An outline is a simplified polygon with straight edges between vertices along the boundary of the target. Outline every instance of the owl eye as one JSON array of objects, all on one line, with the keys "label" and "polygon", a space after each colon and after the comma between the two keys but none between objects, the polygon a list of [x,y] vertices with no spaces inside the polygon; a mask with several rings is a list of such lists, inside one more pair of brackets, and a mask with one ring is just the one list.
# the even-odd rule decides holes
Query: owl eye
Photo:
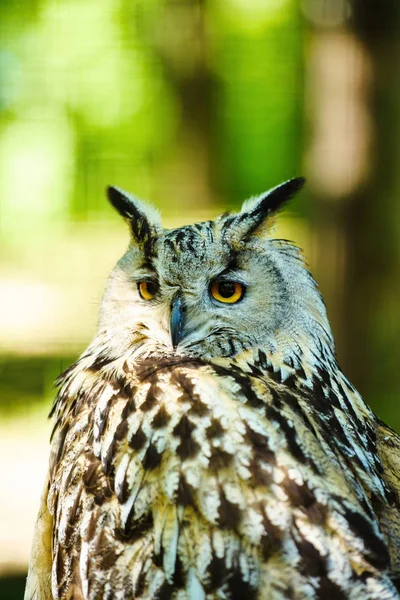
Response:
[{"label": "owl eye", "polygon": [[144,280],[138,283],[138,290],[140,295],[142,299],[147,300],[152,300],[157,293],[159,289],[159,285],[157,282],[149,280]]},{"label": "owl eye", "polygon": [[213,298],[219,302],[224,303],[228,303],[232,304],[237,302],[242,299],[245,289],[241,283],[232,281],[214,281],[211,285],[210,289],[210,293]]}]

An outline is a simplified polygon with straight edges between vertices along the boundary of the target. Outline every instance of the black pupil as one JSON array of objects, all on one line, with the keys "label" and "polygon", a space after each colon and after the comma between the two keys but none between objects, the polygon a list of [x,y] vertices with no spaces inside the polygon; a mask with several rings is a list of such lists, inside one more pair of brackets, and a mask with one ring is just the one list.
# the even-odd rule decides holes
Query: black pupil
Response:
[{"label": "black pupil", "polygon": [[150,295],[155,296],[158,290],[158,285],[156,282],[152,281],[147,281],[145,282],[146,284],[147,291]]},{"label": "black pupil", "polygon": [[235,284],[231,282],[220,282],[218,285],[218,291],[221,297],[225,298],[229,298],[233,296],[235,292]]}]

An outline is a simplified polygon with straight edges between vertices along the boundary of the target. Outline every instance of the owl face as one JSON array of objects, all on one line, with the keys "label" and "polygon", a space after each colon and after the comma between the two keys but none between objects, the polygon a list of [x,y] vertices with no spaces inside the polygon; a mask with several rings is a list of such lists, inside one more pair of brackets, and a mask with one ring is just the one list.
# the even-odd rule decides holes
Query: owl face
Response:
[{"label": "owl face", "polygon": [[[304,179],[294,179],[269,192],[244,204],[241,212],[235,215],[223,215],[214,221],[205,222],[170,230],[163,229],[157,215],[142,203],[116,188],[109,188],[110,201],[129,222],[132,234],[131,244],[111,275],[103,301],[100,318],[100,329],[106,330],[109,336],[135,349],[138,355],[176,353],[208,358],[232,357],[249,348],[262,348],[271,352],[286,351],[320,322],[327,328],[325,312],[314,282],[302,263],[298,249],[285,242],[266,237],[268,217],[286,200],[303,185]],[[310,324],[310,301],[313,305],[316,322]]]}]

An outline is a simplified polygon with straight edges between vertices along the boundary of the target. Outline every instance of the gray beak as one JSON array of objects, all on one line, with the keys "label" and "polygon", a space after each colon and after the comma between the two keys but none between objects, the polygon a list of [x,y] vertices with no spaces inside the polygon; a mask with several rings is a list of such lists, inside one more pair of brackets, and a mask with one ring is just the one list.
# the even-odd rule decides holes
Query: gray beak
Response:
[{"label": "gray beak", "polygon": [[183,339],[185,335],[184,329],[185,319],[185,314],[186,310],[182,300],[181,295],[174,298],[171,304],[170,329],[173,348],[175,349]]}]

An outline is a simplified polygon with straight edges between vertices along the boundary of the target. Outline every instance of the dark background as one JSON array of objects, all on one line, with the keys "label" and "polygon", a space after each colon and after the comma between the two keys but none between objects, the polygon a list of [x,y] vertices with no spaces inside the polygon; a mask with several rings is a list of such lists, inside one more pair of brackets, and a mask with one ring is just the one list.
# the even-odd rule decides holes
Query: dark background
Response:
[{"label": "dark background", "polygon": [[380,417],[400,431],[398,380],[400,349],[400,6],[398,0],[302,0],[135,0],[2,0],[0,7],[0,303],[0,468],[2,473],[0,518],[0,598],[21,598],[32,532],[47,461],[49,427],[45,418],[53,398],[53,378],[82,351],[94,332],[98,304],[106,277],[128,242],[128,234],[105,200],[104,187],[112,182],[154,203],[162,212],[166,226],[210,218],[223,210],[239,208],[241,201],[295,175],[306,175],[309,186],[279,219],[278,234],[301,245],[325,297],[343,370]]}]

